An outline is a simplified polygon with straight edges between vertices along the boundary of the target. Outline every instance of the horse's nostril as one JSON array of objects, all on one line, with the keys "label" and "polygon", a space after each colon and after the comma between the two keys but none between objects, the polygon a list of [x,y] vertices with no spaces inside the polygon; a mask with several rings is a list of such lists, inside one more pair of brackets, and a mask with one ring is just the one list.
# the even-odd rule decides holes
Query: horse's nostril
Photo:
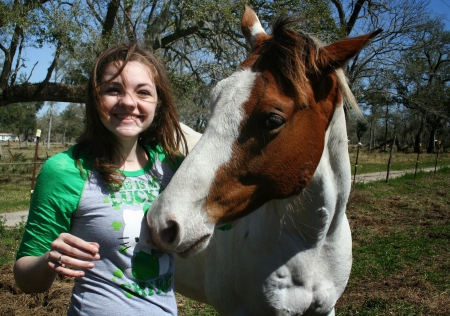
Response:
[{"label": "horse's nostril", "polygon": [[163,229],[160,233],[161,240],[165,243],[170,245],[173,244],[177,237],[179,232],[179,228],[177,223],[174,221],[168,221],[167,224],[167,228]]}]

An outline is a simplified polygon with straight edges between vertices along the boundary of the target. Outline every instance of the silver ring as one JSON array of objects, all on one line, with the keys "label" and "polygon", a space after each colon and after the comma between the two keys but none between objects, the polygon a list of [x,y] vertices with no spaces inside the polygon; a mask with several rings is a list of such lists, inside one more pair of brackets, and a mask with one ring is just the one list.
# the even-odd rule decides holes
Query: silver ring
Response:
[{"label": "silver ring", "polygon": [[60,256],[56,262],[60,265],[62,265],[62,255],[60,255]]}]

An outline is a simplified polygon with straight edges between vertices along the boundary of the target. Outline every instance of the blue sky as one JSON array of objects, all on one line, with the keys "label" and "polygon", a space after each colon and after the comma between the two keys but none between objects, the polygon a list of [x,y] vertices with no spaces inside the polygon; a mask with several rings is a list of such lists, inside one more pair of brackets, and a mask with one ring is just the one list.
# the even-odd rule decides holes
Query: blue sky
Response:
[{"label": "blue sky", "polygon": [[[25,56],[28,60],[27,65],[31,68],[37,60],[39,61],[30,80],[30,82],[38,82],[42,80],[45,76],[47,70],[52,60],[53,51],[47,48],[39,49],[30,48],[26,50],[26,56]],[[444,23],[446,23],[447,29],[450,30],[450,0],[430,0],[430,9],[437,14],[444,16]],[[40,116],[44,115],[48,110],[48,106],[44,106],[42,110],[37,114]],[[60,111],[64,109],[67,103],[59,103],[56,110]]]},{"label": "blue sky", "polygon": [[447,24],[447,29],[450,29],[450,0],[431,0],[430,3],[430,8],[436,13],[440,15],[445,15],[445,20],[443,21]]}]

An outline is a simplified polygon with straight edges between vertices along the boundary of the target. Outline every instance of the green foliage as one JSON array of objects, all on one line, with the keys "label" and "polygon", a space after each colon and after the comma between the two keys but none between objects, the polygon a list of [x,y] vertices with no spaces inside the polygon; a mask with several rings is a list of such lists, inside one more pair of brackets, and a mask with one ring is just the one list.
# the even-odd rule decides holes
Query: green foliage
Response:
[{"label": "green foliage", "polygon": [[6,160],[11,163],[12,162],[21,162],[25,161],[25,157],[24,157],[23,153],[20,152],[12,153],[11,150],[8,149],[9,155]]},{"label": "green foliage", "polygon": [[65,109],[60,115],[60,122],[58,127],[57,125],[55,131],[61,133],[66,140],[70,140],[70,139],[78,137],[81,133],[83,128],[84,122],[84,114],[83,107],[79,104],[72,104],[74,103],[68,105]]},{"label": "green foliage", "polygon": [[22,134],[28,135],[31,132],[36,128],[36,109],[34,104],[30,103],[18,103],[16,104],[10,104],[6,106],[0,107],[0,131],[5,133]]},{"label": "green foliage", "polygon": [[256,1],[249,1],[249,5],[257,12],[262,23],[266,25],[267,28],[273,22],[274,18],[282,14],[292,17],[301,21],[298,25],[293,25],[294,29],[300,30],[312,34],[316,34],[322,41],[330,43],[345,36],[332,14],[332,9],[330,1],[322,0],[309,0],[305,1],[293,0],[275,1],[269,4],[267,1],[254,0]]},{"label": "green foliage", "polygon": [[192,76],[175,74],[171,73],[170,78],[177,105],[180,121],[200,132],[203,132],[206,120],[209,116],[209,105],[210,89],[213,87],[199,84]]},{"label": "green foliage", "polygon": [[0,214],[0,267],[6,264],[12,263],[14,260],[21,241],[24,230],[25,224],[23,217],[21,222],[13,227],[7,227],[5,218]]}]

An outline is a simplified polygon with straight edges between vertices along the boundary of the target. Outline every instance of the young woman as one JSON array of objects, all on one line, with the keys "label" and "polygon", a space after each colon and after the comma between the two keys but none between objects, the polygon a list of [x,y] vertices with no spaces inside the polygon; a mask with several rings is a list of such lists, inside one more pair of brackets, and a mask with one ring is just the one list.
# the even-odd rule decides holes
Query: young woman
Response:
[{"label": "young woman", "polygon": [[165,70],[156,57],[134,44],[112,47],[103,52],[96,61],[87,87],[86,120],[84,129],[76,144],[67,151],[51,157],[44,165],[37,179],[23,238],[14,268],[16,283],[25,293],[44,292],[50,288],[57,274],[76,277],[68,315],[175,315],[177,311],[173,288],[174,259],[171,255],[158,252],[152,244],[148,227],[144,216],[154,199],[168,183],[182,159],[178,149],[186,144],[177,116],[170,84]]}]

